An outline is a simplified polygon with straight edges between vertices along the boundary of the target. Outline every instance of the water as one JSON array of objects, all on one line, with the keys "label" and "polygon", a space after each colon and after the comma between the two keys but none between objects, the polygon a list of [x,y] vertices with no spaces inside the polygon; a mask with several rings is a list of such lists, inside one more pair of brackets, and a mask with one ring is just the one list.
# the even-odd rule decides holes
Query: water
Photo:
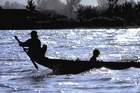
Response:
[{"label": "water", "polygon": [[[41,66],[39,66],[39,71],[36,71],[28,57],[23,51],[21,47],[19,47],[17,42],[13,36],[17,35],[20,40],[24,41],[30,37],[28,33],[30,33],[30,30],[4,30],[6,31],[0,30],[0,88],[0,93],[140,93],[140,69],[132,68],[127,69],[119,71],[120,70],[112,70],[104,68],[98,69],[93,69],[89,71],[80,74],[74,75],[56,75],[50,74],[51,70]],[[129,61],[138,59],[140,54],[139,49],[140,51],[140,29],[138,28],[136,29],[78,29],[56,30],[38,30],[39,37],[44,44],[48,44],[48,53],[45,55],[51,58],[71,59],[75,59],[79,58],[83,60],[89,60],[92,54],[93,49],[98,48],[101,52],[101,56],[100,54],[99,60],[112,61],[125,60],[129,60]]]}]

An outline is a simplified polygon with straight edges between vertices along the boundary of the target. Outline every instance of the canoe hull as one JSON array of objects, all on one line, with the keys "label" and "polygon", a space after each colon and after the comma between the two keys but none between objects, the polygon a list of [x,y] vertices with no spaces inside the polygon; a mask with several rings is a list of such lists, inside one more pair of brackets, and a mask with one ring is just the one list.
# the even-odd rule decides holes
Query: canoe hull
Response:
[{"label": "canoe hull", "polygon": [[66,60],[56,59],[52,59],[44,58],[46,59],[36,61],[37,63],[46,67],[52,69],[55,74],[76,74],[87,71],[91,69],[97,68],[101,68],[103,67],[108,68],[114,70],[119,70],[126,69],[131,67],[140,68],[140,63],[138,62],[98,62],[94,63],[87,61],[80,61]]}]

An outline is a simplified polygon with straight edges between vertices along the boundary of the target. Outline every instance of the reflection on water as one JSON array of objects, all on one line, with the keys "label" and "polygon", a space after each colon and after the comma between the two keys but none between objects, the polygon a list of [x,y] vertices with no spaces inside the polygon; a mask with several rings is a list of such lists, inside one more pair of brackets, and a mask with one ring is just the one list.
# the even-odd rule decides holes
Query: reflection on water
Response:
[{"label": "reflection on water", "polygon": [[[15,30],[0,30],[0,67],[1,65],[0,72],[0,92],[3,93],[12,93],[10,92],[17,93],[94,93],[134,93],[138,93],[140,90],[140,78],[139,80],[140,73],[140,69],[131,68],[124,70],[120,71],[116,70],[110,70],[105,68],[97,69],[93,69],[90,71],[75,75],[64,75],[58,76],[50,74],[51,70],[41,66],[39,66],[39,71],[35,70],[28,57],[18,45],[16,41],[13,36],[17,35],[23,41],[30,37],[28,33],[30,33],[30,30],[19,30],[21,31]],[[38,30],[39,35],[42,43],[48,44],[48,53],[45,55],[54,58],[70,59],[74,59],[79,58],[83,60],[89,60],[90,57],[94,48],[98,48],[101,52],[99,59],[107,61],[128,60],[133,60],[139,58],[140,52],[139,53],[140,47],[140,29],[69,29],[65,30]]]}]

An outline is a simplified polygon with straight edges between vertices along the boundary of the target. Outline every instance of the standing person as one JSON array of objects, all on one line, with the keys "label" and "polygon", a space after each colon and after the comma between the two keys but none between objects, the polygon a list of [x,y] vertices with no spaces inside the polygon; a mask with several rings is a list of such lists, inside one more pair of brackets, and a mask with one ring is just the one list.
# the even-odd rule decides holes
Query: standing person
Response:
[{"label": "standing person", "polygon": [[100,51],[98,49],[94,49],[93,51],[93,55],[90,59],[90,62],[98,62],[97,58],[100,54]]},{"label": "standing person", "polygon": [[37,32],[36,31],[32,31],[31,34],[31,38],[24,42],[20,42],[19,45],[25,47],[29,48],[27,49],[27,53],[35,60],[39,58],[45,57],[44,56],[47,49],[47,46],[45,45],[43,45],[42,49],[41,46],[41,42],[38,38]]}]

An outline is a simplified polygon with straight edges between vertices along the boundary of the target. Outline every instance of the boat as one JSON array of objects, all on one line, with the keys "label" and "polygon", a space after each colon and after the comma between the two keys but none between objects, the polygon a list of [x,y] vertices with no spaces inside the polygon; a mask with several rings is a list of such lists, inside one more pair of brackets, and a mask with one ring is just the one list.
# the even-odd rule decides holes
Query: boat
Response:
[{"label": "boat", "polygon": [[83,72],[88,71],[95,68],[95,69],[104,67],[112,70],[119,70],[126,69],[132,67],[136,68],[140,68],[140,62],[133,62],[135,61],[127,62],[105,62],[101,61],[97,62],[83,61],[75,60],[77,61],[71,60],[55,59],[45,58],[41,60],[36,60],[35,62],[52,70],[54,70],[52,71],[56,74],[77,74]]},{"label": "boat", "polygon": [[[126,69],[132,67],[136,68],[140,68],[140,62],[133,61],[129,62],[121,62],[123,61],[115,62],[107,62],[101,61],[97,62],[83,61],[77,60],[73,60],[57,59],[52,59],[45,57],[40,57],[33,59],[28,53],[25,48],[21,46],[26,54],[28,55],[36,69],[38,70],[38,66],[35,64],[37,63],[48,68],[52,70],[54,74],[77,74],[83,72],[88,71],[95,68],[95,69],[104,67],[107,68],[114,70],[119,70]],[[15,36],[15,39],[19,42],[21,41]]]}]

